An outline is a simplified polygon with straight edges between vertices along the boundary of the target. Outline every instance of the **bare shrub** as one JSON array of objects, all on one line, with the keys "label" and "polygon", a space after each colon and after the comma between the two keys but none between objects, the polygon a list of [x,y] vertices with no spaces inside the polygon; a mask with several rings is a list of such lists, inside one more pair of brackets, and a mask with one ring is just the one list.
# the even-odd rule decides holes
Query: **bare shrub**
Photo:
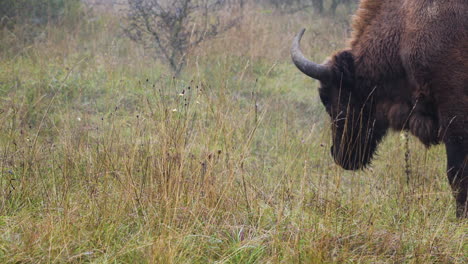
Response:
[{"label": "bare shrub", "polygon": [[[226,18],[221,16],[221,12],[228,7],[233,9],[233,1],[213,0],[176,0],[172,1],[160,0],[128,0],[129,8],[127,16],[128,22],[124,30],[131,39],[143,45],[147,49],[151,50],[156,58],[160,59],[167,63],[176,76],[179,74],[186,63],[188,52],[202,42],[212,38],[226,31],[238,23],[241,17],[241,12],[237,12],[237,15],[231,15]],[[244,1],[238,0],[235,6],[242,7]]]}]

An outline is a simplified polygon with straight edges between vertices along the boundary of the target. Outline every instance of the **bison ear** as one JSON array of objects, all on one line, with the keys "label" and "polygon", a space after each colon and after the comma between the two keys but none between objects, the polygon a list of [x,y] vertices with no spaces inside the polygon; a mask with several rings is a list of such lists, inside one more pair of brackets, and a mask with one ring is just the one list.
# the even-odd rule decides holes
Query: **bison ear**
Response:
[{"label": "bison ear", "polygon": [[342,51],[335,55],[335,60],[333,72],[336,79],[336,80],[342,84],[347,84],[345,85],[349,87],[349,85],[354,84],[355,78],[355,68],[354,57],[352,53],[348,51]]}]

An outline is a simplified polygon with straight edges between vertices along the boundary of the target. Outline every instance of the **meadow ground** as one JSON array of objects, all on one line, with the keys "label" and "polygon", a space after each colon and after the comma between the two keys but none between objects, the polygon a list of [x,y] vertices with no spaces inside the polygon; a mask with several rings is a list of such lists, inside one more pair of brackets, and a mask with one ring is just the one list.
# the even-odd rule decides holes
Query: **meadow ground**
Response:
[{"label": "meadow ground", "polygon": [[58,26],[50,25],[32,40],[24,41],[22,27],[13,31],[3,30],[0,38],[0,263],[383,263],[468,263],[468,222],[455,219],[454,201],[445,174],[445,152],[442,146],[426,149],[413,137],[409,138],[409,158],[405,159],[405,139],[399,132],[388,135],[371,167],[365,171],[347,172],[335,165],[329,155],[330,143],[328,120],[320,104],[316,90],[317,83],[307,78],[294,68],[288,56],[291,37],[302,27],[309,28],[302,43],[312,59],[320,61],[344,44],[350,27],[344,22],[300,12],[292,15],[259,8],[251,10],[239,26],[194,50],[190,54],[187,67],[180,77],[173,78],[164,67],[120,33],[119,19],[108,15],[85,17],[72,24]]}]

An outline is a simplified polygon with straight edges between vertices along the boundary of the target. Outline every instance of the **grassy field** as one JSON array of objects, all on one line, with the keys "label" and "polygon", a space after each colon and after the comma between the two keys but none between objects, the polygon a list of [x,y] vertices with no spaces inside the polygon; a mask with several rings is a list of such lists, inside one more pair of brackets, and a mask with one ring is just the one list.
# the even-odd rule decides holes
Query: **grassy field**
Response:
[{"label": "grassy field", "polygon": [[455,219],[454,201],[445,174],[445,152],[442,146],[426,149],[413,137],[409,138],[409,158],[405,160],[405,136],[395,132],[386,137],[371,168],[363,171],[347,172],[335,165],[330,156],[330,134],[326,115],[320,104],[316,90],[317,83],[305,77],[289,61],[289,46],[293,35],[302,27],[308,28],[303,44],[310,57],[319,61],[344,45],[350,31],[347,23],[303,13],[287,15],[259,8],[250,10],[241,25],[190,52],[187,69],[175,79],[162,64],[149,58],[148,54],[121,34],[118,19],[111,16],[87,16],[72,25],[49,26],[31,41],[24,41],[25,29],[3,30],[0,37],[0,263],[357,263],[468,263],[468,222]]}]

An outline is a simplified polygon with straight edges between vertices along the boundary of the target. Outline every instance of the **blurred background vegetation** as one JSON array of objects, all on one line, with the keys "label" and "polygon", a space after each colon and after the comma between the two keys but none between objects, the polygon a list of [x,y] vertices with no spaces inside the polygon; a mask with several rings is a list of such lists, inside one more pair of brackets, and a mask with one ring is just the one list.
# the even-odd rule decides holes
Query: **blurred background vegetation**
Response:
[{"label": "blurred background vegetation", "polygon": [[[410,138],[410,157],[405,159],[405,136],[393,132],[386,138],[370,169],[355,172],[343,171],[331,160],[329,123],[316,91],[317,83],[305,77],[290,62],[289,48],[293,36],[303,27],[308,28],[302,43],[304,52],[314,61],[322,61],[336,50],[344,47],[350,32],[350,20],[358,1],[312,0],[177,0],[173,1],[143,0],[1,0],[0,6],[0,263],[356,263],[468,263],[467,223],[455,219],[454,202],[445,175],[445,152],[441,146],[425,149],[416,139]],[[404,166],[410,166],[409,176]]]},{"label": "blurred background vegetation", "polygon": [[52,23],[62,23],[65,19],[70,23],[77,20],[82,13],[82,2],[79,0],[4,0],[0,2],[0,16],[1,20],[0,27],[8,27],[10,30],[18,24],[28,24],[42,26]]}]

